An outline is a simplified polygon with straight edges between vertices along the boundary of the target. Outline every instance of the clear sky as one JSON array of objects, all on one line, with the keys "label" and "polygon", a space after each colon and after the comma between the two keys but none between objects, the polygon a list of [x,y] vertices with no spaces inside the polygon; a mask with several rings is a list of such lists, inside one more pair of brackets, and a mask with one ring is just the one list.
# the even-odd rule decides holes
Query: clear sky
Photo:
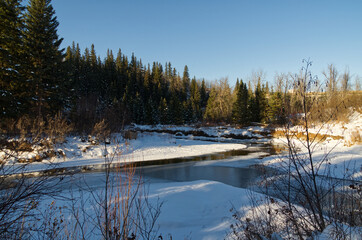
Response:
[{"label": "clear sky", "polygon": [[237,77],[247,80],[252,71],[262,70],[266,72],[266,80],[272,82],[275,73],[297,72],[302,66],[302,59],[310,58],[313,63],[311,70],[322,80],[322,70],[326,69],[328,64],[333,63],[341,74],[348,67],[351,74],[362,76],[362,0],[356,0],[210,0],[67,0],[53,0],[52,3],[60,24],[58,30],[59,35],[64,38],[63,47],[70,45],[74,40],[83,49],[94,44],[98,55],[104,58],[108,47],[116,54],[120,47],[124,54],[131,56],[132,52],[145,63],[159,62],[163,64],[168,61],[182,74],[184,65],[188,65],[192,77],[213,80],[228,76],[233,85]]}]

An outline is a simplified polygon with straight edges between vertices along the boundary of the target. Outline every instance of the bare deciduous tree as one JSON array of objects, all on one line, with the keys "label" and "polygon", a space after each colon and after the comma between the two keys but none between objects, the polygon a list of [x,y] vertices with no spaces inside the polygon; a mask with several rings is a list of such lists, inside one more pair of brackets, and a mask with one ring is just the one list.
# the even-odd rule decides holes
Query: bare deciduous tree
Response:
[{"label": "bare deciduous tree", "polygon": [[[15,238],[19,239],[25,238],[33,231],[37,231],[38,224],[32,225],[37,219],[38,212],[37,210],[39,202],[44,198],[58,196],[60,189],[60,184],[66,180],[61,176],[57,176],[56,164],[52,163],[51,158],[59,154],[54,149],[54,145],[63,142],[66,135],[70,132],[72,128],[60,114],[45,118],[39,117],[32,119],[27,116],[22,117],[12,123],[7,125],[5,129],[1,129],[0,131],[5,133],[0,136],[0,238]],[[48,164],[44,164],[37,174],[31,174],[31,163],[35,161],[41,161],[44,159],[50,160]],[[36,149],[37,154],[33,157],[28,157],[26,153],[33,153]]]},{"label": "bare deciduous tree", "polygon": [[361,89],[361,81],[359,76],[357,75],[355,78],[355,89],[356,91],[360,91]]},{"label": "bare deciduous tree", "polygon": [[63,180],[63,178],[51,175],[47,172],[57,166],[53,164],[48,165],[41,173],[36,176],[27,173],[28,171],[29,163],[21,164],[17,162],[19,155],[22,150],[21,144],[9,147],[10,142],[6,141],[2,141],[1,147],[0,174],[0,238],[5,239],[18,239],[27,238],[30,232],[36,230],[37,226],[32,224],[37,221],[37,214],[36,210],[40,201],[46,197],[53,196],[58,196],[59,189],[59,185]]},{"label": "bare deciduous tree", "polygon": [[258,84],[263,85],[265,81],[266,77],[266,73],[262,70],[257,70],[259,71],[252,71],[251,75],[249,79],[252,85],[250,89],[251,90],[255,91]]},{"label": "bare deciduous tree", "polygon": [[231,89],[228,82],[228,78],[223,78],[213,84],[210,95],[207,105],[205,113],[204,118],[216,122],[221,122],[230,119],[232,112],[233,97],[232,96]]},{"label": "bare deciduous tree", "polygon": [[[287,239],[304,239],[316,233],[321,233],[330,225],[335,230],[332,237],[352,235],[347,231],[353,226],[361,224],[362,220],[360,216],[361,206],[361,192],[354,181],[350,181],[347,174],[341,179],[335,179],[329,166],[331,153],[334,148],[328,150],[323,156],[317,156],[313,153],[324,139],[321,132],[327,122],[333,118],[333,114],[323,123],[315,135],[310,133],[311,119],[310,112],[319,97],[315,94],[310,94],[312,86],[317,82],[309,70],[311,62],[305,60],[305,66],[302,70],[302,74],[296,76],[294,85],[299,87],[295,93],[300,101],[300,121],[302,130],[301,134],[292,131],[292,121],[288,121],[284,129],[287,149],[287,156],[280,156],[280,163],[277,167],[280,173],[274,177],[266,176],[262,182],[262,186],[259,190],[266,194],[265,198],[261,200],[250,199],[253,205],[257,206],[249,211],[249,215],[245,216],[240,212],[233,210],[236,222],[232,227],[232,235],[237,239],[273,239],[272,234],[276,231],[283,237]],[[275,239],[282,239],[274,235]]]},{"label": "bare deciduous tree", "polygon": [[333,64],[329,64],[327,68],[327,71],[324,71],[323,74],[324,75],[326,80],[326,84],[327,92],[332,94],[337,91],[338,77],[338,72],[336,68]]},{"label": "bare deciduous tree", "polygon": [[343,74],[342,74],[340,82],[341,82],[341,91],[345,93],[346,92],[349,90],[350,90],[350,81],[351,77],[348,69],[348,67]]}]

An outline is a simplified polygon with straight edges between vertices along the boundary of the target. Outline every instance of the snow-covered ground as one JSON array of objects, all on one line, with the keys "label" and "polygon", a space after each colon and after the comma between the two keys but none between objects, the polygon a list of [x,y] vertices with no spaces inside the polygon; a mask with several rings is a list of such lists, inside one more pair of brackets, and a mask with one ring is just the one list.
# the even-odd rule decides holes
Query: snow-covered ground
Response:
[{"label": "snow-covered ground", "polygon": [[[71,137],[67,138],[65,143],[57,146],[56,151],[60,151],[64,152],[66,157],[60,156],[40,162],[35,162],[27,166],[28,171],[36,171],[47,168],[52,165],[58,168],[82,166],[91,166],[95,167],[105,163],[105,153],[107,153],[107,157],[112,159],[112,163],[126,163],[144,161],[158,160],[190,157],[224,152],[228,151],[245,149],[247,145],[236,143],[228,143],[194,140],[192,138],[176,139],[172,134],[164,133],[146,133],[139,133],[137,139],[129,140],[125,141],[120,135],[115,135],[110,145],[94,145],[89,142],[82,142],[79,137]],[[23,158],[30,158],[37,153],[29,152],[21,154]]]},{"label": "snow-covered ground", "polygon": [[[159,221],[161,227],[159,232],[166,233],[172,233],[173,239],[185,239],[186,236],[192,239],[224,239],[230,231],[230,225],[233,221],[229,210],[232,206],[239,210],[250,207],[249,190],[237,188],[216,182],[208,181],[198,181],[194,182],[174,183],[157,183],[151,185],[151,197],[158,196],[165,201]],[[361,135],[362,123],[362,115],[354,112],[348,124],[335,123],[324,126],[315,126],[309,130],[313,133],[321,133],[337,137],[335,139],[330,137],[316,145],[313,152],[314,159],[319,159],[329,153],[329,162],[323,167],[330,167],[332,171],[332,176],[341,178],[351,173],[354,179],[360,181],[362,177],[362,145],[357,143],[351,145],[351,136]],[[221,161],[205,163],[214,165],[234,167],[243,167],[257,163],[277,167],[280,162],[284,159],[282,154],[278,156],[268,156],[258,161],[254,155],[245,156],[241,162],[239,158]],[[356,228],[352,234],[351,239],[360,239],[362,228]],[[281,137],[272,140],[273,144],[286,145],[286,138]],[[317,239],[330,239],[328,232],[332,230],[329,226]],[[297,141],[297,146],[303,150],[303,143]],[[262,194],[254,193],[256,198],[262,198]],[[298,131],[298,126],[292,130]],[[209,135],[216,135],[215,131]]]},{"label": "snow-covered ground", "polygon": [[163,125],[135,125],[130,128],[133,129],[147,131],[160,131],[160,130],[164,131],[179,132],[184,133],[197,132],[203,136],[213,137],[220,138],[231,136],[235,136],[253,138],[264,138],[260,133],[268,134],[270,130],[265,127],[261,126],[252,126],[241,128],[236,128],[229,125],[224,126],[210,127],[188,126]]},{"label": "snow-covered ground", "polygon": [[192,182],[157,183],[150,184],[150,198],[160,198],[164,203],[161,210],[161,214],[158,222],[160,225],[160,232],[164,236],[171,234],[174,239],[203,239],[214,240],[223,239],[230,231],[230,225],[232,222],[232,214],[230,210],[234,205],[239,208],[249,206],[247,190],[226,185],[218,182],[208,181],[196,181]]},{"label": "snow-covered ground", "polygon": [[[230,225],[232,221],[232,215],[229,210],[233,206],[237,209],[249,206],[248,190],[234,187],[215,181],[200,180],[191,182],[177,182],[163,181],[150,183],[149,197],[155,200],[159,198],[164,202],[159,220],[160,231],[165,237],[169,232],[174,239],[223,239],[230,230]],[[122,162],[157,160],[196,156],[246,148],[245,144],[216,142],[195,140],[191,136],[180,138],[175,138],[174,134],[148,132],[138,133],[137,139],[125,141],[121,136],[115,136],[116,141],[107,146],[106,152],[103,145],[93,145],[88,142],[83,142],[77,137],[67,138],[67,142],[56,147],[66,154],[66,158],[58,157],[52,160],[60,167],[67,167],[103,164],[105,153],[111,156],[115,156],[114,160]],[[349,124],[331,124],[325,127],[323,131],[332,136],[340,136],[344,139],[337,139],[329,138],[325,141],[320,143],[314,150],[313,155],[316,159],[331,151],[328,165],[332,168],[334,176],[342,177],[346,171],[354,171],[353,178],[360,181],[362,177],[362,144],[351,145],[351,135],[361,134],[362,124],[362,114],[354,113]],[[259,159],[264,153],[255,153],[245,156],[235,157],[219,161],[208,161],[196,163],[202,165],[226,166],[235,168],[264,163],[270,166],[276,166],[284,157],[270,156]],[[225,135],[236,134],[254,137],[262,137],[262,135],[254,135],[265,130],[260,127],[255,127],[247,129],[218,128],[201,128],[207,135],[219,138]],[[194,129],[187,127],[157,126],[153,127],[143,126],[135,126],[144,130],[159,130],[164,128],[187,132]],[[30,164],[31,170],[38,170],[45,168],[46,162]],[[285,138],[281,137],[271,140],[276,144],[282,144],[286,142]],[[319,132],[319,128],[316,126],[310,130],[315,133]],[[299,127],[295,127],[296,132]]]},{"label": "snow-covered ground", "polygon": [[[321,142],[318,137],[312,144],[312,155],[316,162],[328,155],[328,161],[325,161],[320,172],[322,172],[326,168],[330,168],[332,177],[341,178],[349,176],[356,180],[362,180],[362,144],[361,140],[362,136],[362,114],[355,112],[350,117],[350,121],[347,123],[337,123],[333,122],[325,125],[315,125],[309,128],[309,132],[313,134],[327,135],[328,137]],[[285,159],[286,154],[276,157],[268,157],[264,159],[264,163],[271,166],[276,166]],[[301,141],[296,137],[291,138],[296,147],[299,148],[301,153],[306,153],[307,151],[305,141]],[[287,139],[282,136],[278,137],[272,139],[273,144],[282,145],[287,146]],[[304,128],[300,126],[294,126],[290,131],[302,133],[304,132]],[[283,128],[278,130],[283,131]]]}]

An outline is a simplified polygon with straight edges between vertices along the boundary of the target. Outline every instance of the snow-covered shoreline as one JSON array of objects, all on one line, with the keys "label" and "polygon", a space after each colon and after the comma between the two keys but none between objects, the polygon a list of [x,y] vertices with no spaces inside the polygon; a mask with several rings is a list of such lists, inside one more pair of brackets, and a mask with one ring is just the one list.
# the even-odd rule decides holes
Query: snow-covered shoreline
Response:
[{"label": "snow-covered shoreline", "polygon": [[[158,182],[150,184],[149,195],[150,200],[156,202],[159,198],[164,202],[159,220],[160,232],[165,236],[170,233],[173,239],[224,239],[230,231],[230,225],[233,221],[232,214],[229,210],[233,207],[239,211],[252,206],[248,197],[250,190],[230,186],[219,182],[203,180],[189,182]],[[125,140],[119,135],[114,136],[114,141],[107,145],[105,150],[105,145],[95,145],[88,142],[82,142],[79,137],[69,137],[66,142],[56,147],[55,151],[63,151],[67,158],[57,157],[48,162],[34,163],[28,165],[30,171],[39,171],[47,167],[49,162],[57,164],[57,167],[70,167],[96,165],[104,164],[104,154],[115,157],[113,161],[122,163],[127,162],[148,161],[197,156],[235,150],[245,150],[247,146],[241,143],[231,143],[197,140],[191,135],[176,137],[175,134],[168,133],[152,132],[152,129],[173,128],[172,132],[183,131],[193,131],[188,127],[158,126],[154,127],[146,126],[136,126],[140,129],[149,130],[138,134],[137,138],[132,140]],[[349,124],[334,124],[324,133],[335,136],[342,136],[343,139],[328,138],[313,149],[313,158],[319,159],[331,150],[328,163],[331,168],[335,177],[343,177],[347,169],[356,171],[351,175],[355,180],[360,181],[362,176],[362,144],[351,145],[346,141],[350,141],[349,134],[361,130],[361,114],[355,121]],[[224,166],[233,168],[246,167],[255,164],[264,164],[271,167],[276,167],[283,159],[283,153],[278,156],[265,156],[261,153],[250,153],[252,154],[232,158],[221,161],[204,161],[194,164],[200,166],[205,165]],[[223,140],[222,136],[233,134],[239,134],[259,137],[257,131],[263,129],[234,129],[228,127],[210,128],[208,134],[218,140]],[[276,145],[285,145],[286,141],[284,137],[263,140]],[[265,198],[262,194],[252,192],[258,197]],[[317,126],[310,132],[318,132]],[[299,142],[299,148],[303,143]],[[35,153],[25,153],[30,155]]]},{"label": "snow-covered shoreline", "polygon": [[[105,156],[114,164],[118,163],[122,164],[146,161],[162,160],[178,158],[187,158],[219,153],[235,150],[242,150],[247,148],[246,144],[216,142],[195,140],[191,138],[180,139],[166,133],[143,133],[138,135],[137,139],[125,141],[120,135],[116,136],[110,145],[95,145],[88,142],[82,142],[79,137],[68,137],[66,142],[56,147],[56,151],[64,153],[66,157],[59,156],[51,159],[40,162],[34,162],[30,164],[21,164],[17,163],[16,165],[25,165],[27,172],[35,172],[49,169],[50,168],[68,168],[92,166],[92,167],[101,166],[105,163]],[[30,153],[25,153],[21,156],[28,159],[37,153],[32,152]]]},{"label": "snow-covered shoreline", "polygon": [[[60,168],[70,168],[103,165],[105,162],[105,155],[115,163],[125,163],[160,160],[179,158],[186,158],[237,150],[247,149],[247,142],[256,141],[278,145],[286,145],[286,138],[282,136],[271,138],[269,134],[270,130],[260,126],[254,126],[242,128],[235,128],[230,126],[214,127],[180,126],[162,125],[150,126],[136,125],[130,128],[134,131],[137,130],[137,138],[128,141],[119,134],[114,134],[110,145],[97,144],[81,141],[81,137],[67,137],[65,143],[60,144],[55,147],[55,152],[61,152],[65,155],[56,157],[40,162],[34,162],[27,165],[27,171],[39,171],[53,167]],[[361,165],[362,159],[362,145],[357,143],[353,145],[350,144],[351,139],[350,135],[356,132],[361,135],[362,121],[362,115],[356,113],[351,116],[351,122],[347,124],[332,124],[323,126],[322,130],[317,126],[311,127],[310,133],[322,133],[340,137],[339,139],[327,138],[313,149],[313,157],[320,158],[331,150],[329,163],[332,167],[336,177],[342,177],[347,168],[356,170],[352,177],[356,179],[361,179],[362,175]],[[284,158],[280,156],[269,156],[259,162],[273,167]],[[19,155],[22,158],[29,159],[39,154],[36,150],[32,152],[25,152]],[[226,136],[248,137],[249,139],[233,141],[233,138],[226,138]],[[191,132],[201,132],[202,136],[195,137]],[[295,126],[291,131],[302,131],[301,127]],[[297,142],[302,149],[302,142]],[[276,129],[276,131],[283,131],[283,129]],[[13,163],[9,161],[10,166]]]}]

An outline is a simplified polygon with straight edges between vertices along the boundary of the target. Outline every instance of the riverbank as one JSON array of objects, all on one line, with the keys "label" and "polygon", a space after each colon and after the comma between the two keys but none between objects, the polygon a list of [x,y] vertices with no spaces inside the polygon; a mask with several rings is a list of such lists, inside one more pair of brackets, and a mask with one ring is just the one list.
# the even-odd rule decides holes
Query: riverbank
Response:
[{"label": "riverbank", "polygon": [[[26,166],[26,171],[30,172],[39,171],[53,167],[58,168],[68,168],[92,166],[92,167],[101,166],[105,163],[106,158],[113,163],[125,164],[135,162],[161,160],[177,158],[184,158],[225,152],[235,150],[242,150],[247,148],[246,144],[238,143],[229,143],[209,141],[194,140],[192,136],[185,138],[175,138],[174,135],[166,133],[153,133],[146,132],[139,133],[136,139],[128,140],[124,139],[120,134],[113,135],[111,143],[106,145],[102,144],[96,144],[86,141],[85,143],[80,137],[68,137],[64,143],[60,144],[55,147],[55,152],[62,152],[62,154],[40,162],[24,163],[17,163],[14,159],[10,159],[7,165],[22,165]],[[27,159],[35,158],[33,157],[40,153],[36,149],[31,152],[20,152],[18,158]]]},{"label": "riverbank", "polygon": [[[183,158],[236,150],[247,150],[251,148],[249,143],[271,143],[277,145],[285,145],[287,139],[282,136],[271,138],[266,131],[262,131],[261,127],[238,129],[228,127],[200,128],[193,130],[189,127],[167,126],[136,126],[129,131],[137,131],[137,137],[128,140],[119,134],[113,135],[110,144],[105,145],[83,140],[79,137],[68,137],[64,143],[56,146],[55,151],[63,154],[41,162],[34,162],[28,165],[28,171],[38,171],[52,166],[68,168],[75,167],[99,166],[103,164],[106,157],[120,163],[141,162],[175,158]],[[231,208],[241,212],[246,209],[261,208],[265,205],[261,200],[257,205],[249,201],[250,190],[235,187],[219,182],[204,179],[189,182],[167,181],[150,182],[148,194],[151,202],[157,202],[159,199],[164,202],[159,220],[160,232],[164,237],[171,233],[173,239],[223,239],[230,231],[230,226],[233,222]],[[337,177],[343,177],[346,170],[355,171],[350,175],[357,181],[361,180],[362,145],[358,144],[351,145],[344,139],[350,139],[345,131],[336,131],[344,128],[349,129],[351,133],[359,130],[361,125],[353,123],[347,127],[336,124],[330,127],[333,131],[333,137],[328,136],[314,148],[313,157],[318,160],[330,152],[328,165]],[[245,168],[252,165],[264,164],[268,166],[277,168],[281,161],[286,161],[286,155],[282,152],[276,156],[270,156],[265,152],[253,152],[248,155],[213,161],[200,161],[194,164],[199,167],[208,166],[219,166],[231,168]],[[30,158],[39,153],[35,151],[20,153],[22,158]],[[253,196],[259,199],[267,199],[264,195],[252,192]],[[301,149],[304,143],[300,141],[296,146]],[[58,202],[58,206],[63,206],[67,203]],[[241,137],[233,138],[234,134]]]}]

